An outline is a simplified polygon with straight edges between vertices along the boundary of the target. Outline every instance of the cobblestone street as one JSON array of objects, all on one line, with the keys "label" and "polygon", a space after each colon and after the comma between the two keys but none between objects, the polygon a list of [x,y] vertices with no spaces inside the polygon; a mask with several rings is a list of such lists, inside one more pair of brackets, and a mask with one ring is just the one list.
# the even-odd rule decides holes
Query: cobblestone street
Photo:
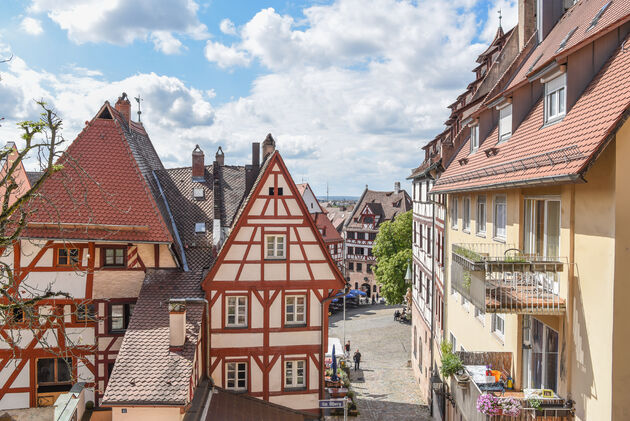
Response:
[{"label": "cobblestone street", "polygon": [[[417,385],[408,362],[410,358],[410,325],[393,321],[395,307],[380,305],[367,305],[347,310],[345,331],[346,339],[351,341],[351,355],[358,348],[362,354],[361,371],[351,371],[351,388],[357,392],[359,417],[353,419],[364,421],[412,421],[430,420],[428,410],[421,398]],[[339,338],[343,342],[343,328],[342,313],[337,313],[330,317],[330,336]],[[342,417],[330,417],[331,421]]]}]

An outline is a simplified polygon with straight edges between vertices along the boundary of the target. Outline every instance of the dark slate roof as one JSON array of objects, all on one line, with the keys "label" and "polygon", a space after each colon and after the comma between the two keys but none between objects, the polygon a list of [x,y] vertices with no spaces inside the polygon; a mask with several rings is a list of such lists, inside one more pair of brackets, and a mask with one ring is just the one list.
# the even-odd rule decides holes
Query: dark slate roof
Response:
[{"label": "dark slate roof", "polygon": [[201,276],[199,272],[185,272],[178,270],[148,270],[137,301],[131,321],[125,335],[103,399],[103,405],[151,404],[164,405],[186,405],[188,401],[189,382],[192,374],[195,351],[201,337],[201,328],[205,305],[203,301],[196,303],[188,302],[186,310],[186,341],[182,350],[174,351],[170,350],[168,301],[172,298],[204,298],[200,283]]},{"label": "dark slate roof", "polygon": [[40,179],[43,174],[43,171],[26,171],[26,175],[31,186],[32,186]]},{"label": "dark slate roof", "polygon": [[316,415],[307,413],[276,404],[243,394],[235,393],[215,386],[213,391],[210,395],[210,404],[207,416],[204,421],[222,421],[226,420],[235,421],[266,421],[270,420],[279,421],[295,421],[316,420],[320,418]]},{"label": "dark slate roof", "polygon": [[218,167],[219,177],[221,216],[222,226],[231,226],[235,216],[242,202],[245,195],[246,185],[246,171],[244,166],[230,166],[227,165]]},{"label": "dark slate roof", "polygon": [[354,220],[362,212],[367,204],[373,212],[380,217],[377,223],[379,224],[385,221],[392,220],[397,216],[412,209],[412,204],[411,199],[405,190],[401,190],[397,193],[394,191],[375,191],[366,189],[361,198],[355,207],[351,216],[345,223],[345,228],[356,229],[363,229],[362,224]]}]

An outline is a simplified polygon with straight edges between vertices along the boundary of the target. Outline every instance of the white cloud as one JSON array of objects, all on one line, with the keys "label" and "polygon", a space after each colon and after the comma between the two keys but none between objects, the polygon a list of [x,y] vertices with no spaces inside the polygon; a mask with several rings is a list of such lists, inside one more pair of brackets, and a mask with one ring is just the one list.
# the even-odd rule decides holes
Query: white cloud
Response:
[{"label": "white cloud", "polygon": [[167,31],[154,31],[151,35],[151,40],[153,41],[155,50],[163,52],[165,54],[176,54],[180,52],[182,47],[182,43],[177,39],[171,33]]},{"label": "white cloud", "polygon": [[220,29],[222,33],[229,35],[237,35],[236,27],[235,26],[233,22],[229,19],[225,18],[220,23]]},{"label": "white cloud", "polygon": [[25,17],[21,22],[20,26],[23,31],[31,35],[38,35],[42,33],[43,29],[40,20],[30,17]]},{"label": "white cloud", "polygon": [[69,39],[78,44],[90,42],[105,42],[121,45],[129,44],[138,39],[145,40],[150,36],[157,49],[167,54],[172,54],[180,49],[182,42],[174,38],[173,33],[185,35],[195,39],[205,39],[209,37],[206,26],[200,22],[197,15],[198,5],[194,0],[171,0],[167,1],[145,0],[128,1],[124,0],[68,0],[64,1],[50,0],[33,0],[28,10],[32,13],[46,13],[51,20],[67,31]]},{"label": "white cloud", "polygon": [[499,9],[501,12],[503,29],[507,32],[518,20],[518,0],[496,0],[488,9],[488,14],[486,23],[481,33],[481,39],[488,43],[489,43],[493,40],[497,30],[499,21]]},{"label": "white cloud", "polygon": [[205,56],[208,61],[217,63],[218,66],[222,68],[227,68],[237,66],[246,66],[250,64],[250,59],[245,51],[240,50],[234,47],[229,47],[217,42],[215,42],[208,40],[205,49]]}]

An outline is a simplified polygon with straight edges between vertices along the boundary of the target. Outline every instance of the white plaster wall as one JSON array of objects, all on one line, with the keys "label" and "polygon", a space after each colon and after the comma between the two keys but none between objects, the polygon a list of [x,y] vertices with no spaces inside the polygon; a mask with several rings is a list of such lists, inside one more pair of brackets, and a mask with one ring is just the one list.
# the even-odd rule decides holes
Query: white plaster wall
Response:
[{"label": "white plaster wall", "polygon": [[267,195],[269,190],[269,187],[274,187],[274,176],[272,175],[268,177],[267,177],[261,191],[261,195]]},{"label": "white plaster wall", "polygon": [[302,215],[302,212],[296,200],[295,199],[289,198],[290,199],[285,199],[285,204],[287,205],[289,212],[292,216],[297,216]]},{"label": "white plaster wall", "polygon": [[[37,342],[34,348],[45,348],[54,347],[58,346],[58,334],[56,330],[50,329],[45,332]],[[24,347],[28,346],[29,340],[28,343],[21,343],[20,346]],[[29,331],[31,339],[33,338],[33,334]],[[24,335],[25,340],[29,335]]]},{"label": "white plaster wall", "polygon": [[263,388],[262,384],[263,382],[263,377],[262,372],[257,364],[253,363],[251,366],[251,392],[262,392]]},{"label": "white plaster wall", "polygon": [[260,244],[252,244],[251,246],[246,260],[260,260],[261,256],[261,248]]},{"label": "white plaster wall", "polygon": [[[211,375],[212,378],[218,386],[223,384],[222,379],[222,365],[223,364],[219,363],[212,372]],[[211,366],[216,361],[217,357],[212,357],[211,360]]]},{"label": "white plaster wall", "polygon": [[[4,386],[9,378],[13,373],[16,369],[19,364],[20,360],[18,359],[11,359],[7,364],[0,372],[0,388]],[[10,387],[14,388],[19,387],[29,387],[29,368],[30,362],[27,362],[22,369],[18,375],[12,383]]]},{"label": "white plaster wall", "polygon": [[224,263],[220,265],[220,266],[214,278],[214,281],[234,281],[238,272],[239,264],[234,264]]},{"label": "white plaster wall", "polygon": [[[324,260],[325,258],[320,245],[318,244],[307,244],[303,245],[306,256],[308,260]],[[301,234],[300,232],[300,236],[302,236]]]},{"label": "white plaster wall", "polygon": [[274,332],[270,333],[270,346],[282,346],[299,345],[320,344],[320,331],[291,331],[289,332]]},{"label": "white plaster wall", "polygon": [[320,205],[318,201],[309,187],[309,188],[305,189],[304,193],[302,197],[308,209],[309,213],[317,213],[322,212],[321,206]]},{"label": "white plaster wall", "polygon": [[247,346],[250,347],[263,347],[263,333],[229,333],[227,334],[211,334],[212,348],[226,348]]},{"label": "white plaster wall", "polygon": [[309,312],[310,310],[310,324],[313,326],[320,326],[321,322],[321,304],[317,297],[314,293],[310,293]]},{"label": "white plaster wall", "polygon": [[13,251],[12,247],[7,247],[4,252],[0,255],[0,262],[1,262],[10,266],[11,267],[13,267]]},{"label": "white plaster wall", "polygon": [[86,281],[84,272],[65,271],[63,272],[30,272],[22,282],[20,289],[23,297],[27,298],[34,295],[38,295],[49,289],[54,292],[65,292],[76,298],[85,298],[85,287]]},{"label": "white plaster wall", "polygon": [[95,345],[95,336],[93,327],[81,327],[79,328],[65,328],[66,336],[66,341],[70,341],[70,346],[71,344],[78,345]]},{"label": "white plaster wall", "polygon": [[247,246],[243,244],[234,244],[233,243],[226,254],[225,260],[242,260],[245,255],[246,250]]},{"label": "white plaster wall", "polygon": [[[270,316],[270,327],[275,328],[281,327],[281,323],[282,323],[281,319],[282,315],[281,313],[282,309],[281,305],[281,293],[271,305],[269,310]],[[272,292],[269,293],[272,294]]]},{"label": "white plaster wall", "polygon": [[29,393],[7,393],[0,401],[0,410],[24,408],[28,408],[30,404]]},{"label": "white plaster wall", "polygon": [[[79,381],[88,382],[94,382],[94,375],[86,365],[79,359],[77,366],[77,372]],[[94,364],[94,357],[95,356],[91,355],[86,357],[90,363]]]},{"label": "white plaster wall", "polygon": [[270,199],[264,214],[266,216],[273,216],[275,213],[275,209],[277,202],[277,200],[275,199]]},{"label": "white plaster wall", "polygon": [[314,393],[315,394],[297,394],[274,396],[270,397],[270,402],[285,406],[296,409],[312,409],[317,408],[319,404],[318,401],[319,399],[318,394]]},{"label": "white plaster wall", "polygon": [[298,244],[291,244],[290,247],[290,255],[292,260],[304,260],[304,257],[302,253],[301,249]]},{"label": "white plaster wall", "polygon": [[295,281],[303,281],[310,280],[310,275],[308,271],[307,265],[304,263],[290,263],[290,280]]},{"label": "white plaster wall", "polygon": [[[30,343],[34,336],[31,330],[25,329],[12,329],[7,331],[10,338],[18,347],[23,348],[27,347]],[[9,344],[3,340],[0,340],[0,349],[9,349],[11,348]]]},{"label": "white plaster wall", "polygon": [[261,214],[265,204],[266,200],[261,198],[257,198],[254,202],[251,209],[250,210],[249,215],[259,215]]},{"label": "white plaster wall", "polygon": [[260,281],[261,277],[261,271],[260,264],[256,263],[257,264],[244,264],[239,279],[241,281]]},{"label": "white plaster wall", "polygon": [[236,234],[235,239],[235,241],[249,241],[252,235],[254,228],[252,227],[241,227]]},{"label": "white plaster wall", "polygon": [[264,281],[282,281],[286,280],[286,262],[282,262],[278,263],[264,263]]},{"label": "white plaster wall", "polygon": [[278,187],[283,188],[284,190],[284,194],[289,195],[290,193],[288,184],[286,180],[282,174],[279,174],[278,177],[277,183]]},{"label": "white plaster wall", "polygon": [[308,358],[309,364],[309,388],[312,389],[318,389],[319,385],[318,381],[319,377],[319,371],[318,369],[311,358]]},{"label": "white plaster wall", "polygon": [[[114,407],[112,410],[112,421],[182,421],[184,414],[180,414],[180,407]],[[123,408],[127,410],[127,413],[122,413]]]},{"label": "white plaster wall", "polygon": [[[20,260],[21,266],[26,266],[30,264],[38,253],[40,252],[47,242],[46,240],[22,240],[20,243],[21,249],[21,253]],[[49,248],[45,253],[41,260],[38,262],[37,266],[52,266],[53,250]]]},{"label": "white plaster wall", "polygon": [[263,307],[256,297],[252,296],[251,304],[252,312],[251,320],[252,328],[262,328],[264,320],[264,314]]},{"label": "white plaster wall", "polygon": [[280,391],[282,386],[282,370],[281,365],[282,363],[280,357],[275,365],[271,368],[269,375],[269,390],[273,392],[274,391]]},{"label": "white plaster wall", "polygon": [[297,227],[297,230],[301,241],[310,242],[315,242],[316,238],[311,228],[309,227]]},{"label": "white plaster wall", "polygon": [[[222,315],[221,310],[222,312],[222,299],[223,298],[219,297],[212,306],[211,311],[211,328],[216,329],[221,328]],[[213,294],[219,294],[217,291]]]},{"label": "white plaster wall", "polygon": [[314,278],[320,280],[326,280],[335,279],[331,268],[328,263],[315,263],[310,265]]}]

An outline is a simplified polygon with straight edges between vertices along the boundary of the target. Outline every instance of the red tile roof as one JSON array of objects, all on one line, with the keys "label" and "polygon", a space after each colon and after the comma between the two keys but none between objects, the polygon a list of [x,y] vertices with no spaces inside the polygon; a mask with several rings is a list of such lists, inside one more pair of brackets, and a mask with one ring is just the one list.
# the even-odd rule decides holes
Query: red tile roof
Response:
[{"label": "red tile roof", "polygon": [[[556,24],[548,35],[529,57],[505,90],[511,90],[517,86],[527,82],[527,76],[535,73],[546,66],[553,59],[560,56],[565,56],[574,48],[585,42],[601,36],[604,32],[612,29],[630,20],[630,5],[627,0],[581,0],[566,12]],[[603,7],[610,2],[610,4],[601,16],[594,27],[587,31],[593,19]],[[563,40],[575,29],[562,50],[558,51]]]},{"label": "red tile roof", "polygon": [[309,183],[301,183],[297,184],[296,182],[296,186],[300,195],[303,196],[305,191],[306,191],[308,184]]},{"label": "red tile roof", "polygon": [[316,225],[317,229],[324,233],[323,236],[325,242],[331,242],[344,241],[340,234],[336,229],[325,213],[316,213],[312,215]]},{"label": "red tile roof", "polygon": [[[628,115],[630,104],[630,50],[621,46],[591,82],[561,122],[543,127],[543,100],[539,100],[507,142],[498,144],[497,126],[483,142],[476,153],[470,155],[468,141],[464,144],[457,156],[435,184],[432,192],[457,191],[496,187],[536,180],[547,180],[576,179],[601,149],[609,135],[615,131],[624,117]],[[483,151],[492,147],[496,148],[497,153],[488,157]],[[468,163],[459,166],[458,160],[467,157]],[[626,37],[625,45],[629,42],[630,37]]]},{"label": "red tile roof", "polygon": [[[104,107],[111,111],[112,119],[94,118],[57,161],[65,167],[45,181],[40,191],[42,197],[31,201],[28,206],[35,211],[29,218],[29,223],[40,224],[27,228],[22,235],[26,237],[76,239],[97,239],[123,241],[172,242],[172,237],[128,141],[128,137],[137,136],[120,120],[120,116],[107,102]],[[137,135],[146,137],[144,130]],[[54,225],[58,223],[64,224],[62,228]]]}]

